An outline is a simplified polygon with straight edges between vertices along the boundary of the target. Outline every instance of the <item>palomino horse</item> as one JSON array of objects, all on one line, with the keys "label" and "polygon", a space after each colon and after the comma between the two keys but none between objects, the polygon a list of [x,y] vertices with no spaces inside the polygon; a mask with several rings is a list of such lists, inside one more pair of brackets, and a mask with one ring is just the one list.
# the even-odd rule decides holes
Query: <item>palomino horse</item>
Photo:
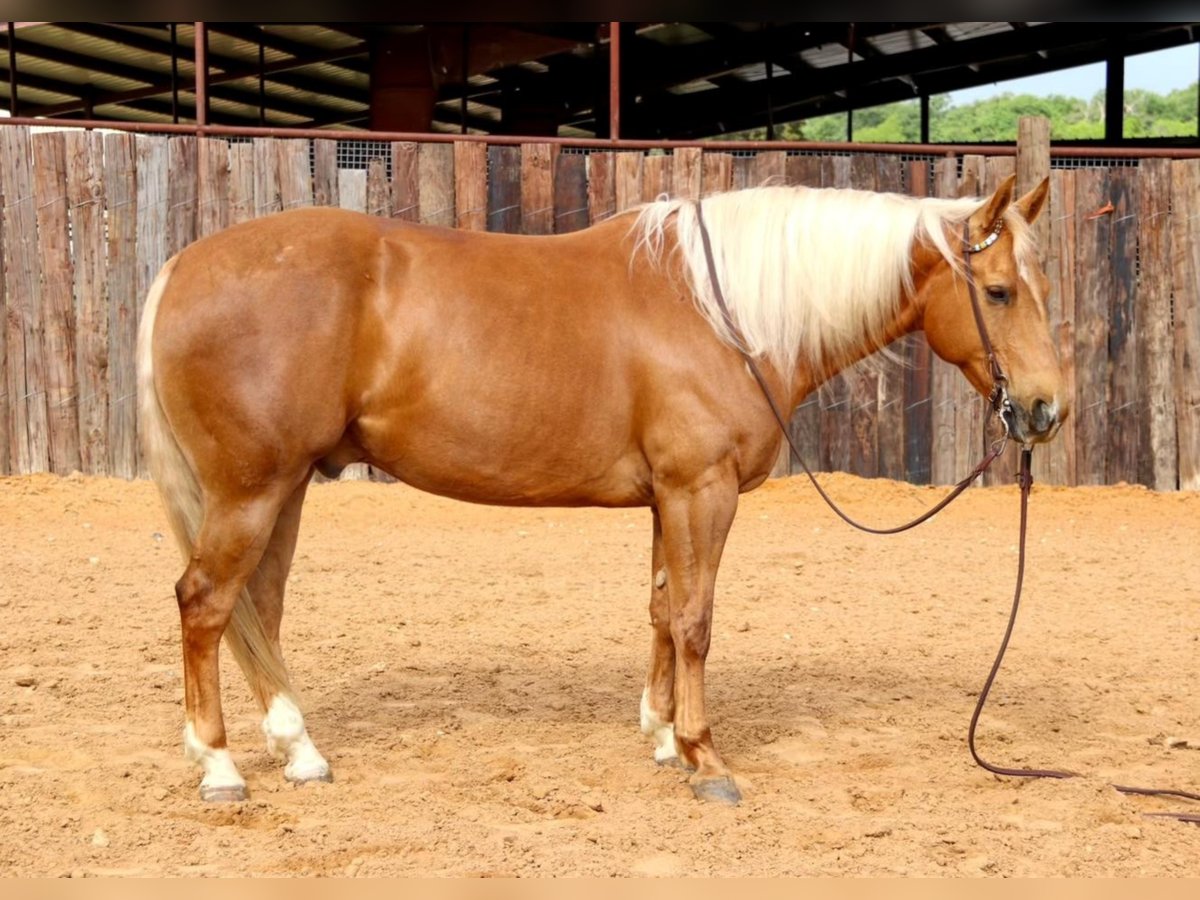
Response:
[{"label": "palomino horse", "polygon": [[[704,684],[715,576],[740,495],[765,481],[781,445],[781,432],[715,304],[693,202],[665,199],[568,235],[534,237],[447,230],[332,209],[299,209],[244,223],[198,241],[167,262],[149,292],[139,339],[139,394],[148,458],[187,565],[175,588],[183,627],[186,755],[202,767],[201,797],[211,800],[243,800],[246,788],[226,745],[218,673],[219,643],[223,634],[262,707],[268,748],[286,760],[285,777],[296,782],[331,779],[329,766],[311,741],[288,680],[278,641],[284,593],[309,478],[363,460],[422,490],[482,504],[648,506],[652,512],[651,660],[641,703],[641,729],[654,739],[654,759],[695,769],[690,783],[699,798],[736,803],[739,792],[714,743],[705,711]],[[1046,198],[1047,181],[1014,203],[1011,177],[988,200],[918,198],[844,190],[766,187],[708,197],[702,207],[732,321],[761,365],[773,396],[789,412],[832,374],[906,333],[922,327],[935,353],[958,366],[985,395],[992,383],[963,278],[962,228],[973,243],[999,236],[971,262],[994,347],[1009,381],[1015,438],[1029,443],[1049,438],[1066,412],[1063,378],[1049,335],[1043,276],[1028,233]]]}]

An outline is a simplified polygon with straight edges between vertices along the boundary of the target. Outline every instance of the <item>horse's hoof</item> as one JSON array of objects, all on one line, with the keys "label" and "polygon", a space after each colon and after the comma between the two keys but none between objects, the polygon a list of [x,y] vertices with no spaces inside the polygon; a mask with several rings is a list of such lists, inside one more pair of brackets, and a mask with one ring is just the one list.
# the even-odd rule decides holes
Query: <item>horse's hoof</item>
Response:
[{"label": "horse's hoof", "polygon": [[216,803],[242,802],[247,799],[247,793],[244,785],[223,786],[209,786],[201,785],[200,794],[202,801]]},{"label": "horse's hoof", "polygon": [[691,784],[694,795],[699,800],[732,806],[736,806],[741,800],[741,794],[732,777],[727,776],[709,778],[693,780]]},{"label": "horse's hoof", "polygon": [[285,779],[296,786],[300,786],[304,784],[317,782],[324,783],[331,783],[334,781],[332,772],[328,767],[321,769],[315,769],[296,771],[291,772],[285,771]]},{"label": "horse's hoof", "polygon": [[658,766],[663,767],[682,768],[683,765],[679,756],[675,755],[661,758],[655,755],[655,761]]}]

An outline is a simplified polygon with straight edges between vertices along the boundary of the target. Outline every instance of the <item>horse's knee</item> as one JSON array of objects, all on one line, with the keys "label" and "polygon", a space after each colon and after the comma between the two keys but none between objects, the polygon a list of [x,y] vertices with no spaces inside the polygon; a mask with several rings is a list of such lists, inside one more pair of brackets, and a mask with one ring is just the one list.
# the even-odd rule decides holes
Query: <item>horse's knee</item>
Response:
[{"label": "horse's knee", "polygon": [[704,660],[708,654],[711,637],[711,620],[708,615],[676,615],[671,621],[671,634],[677,650],[689,658]]}]

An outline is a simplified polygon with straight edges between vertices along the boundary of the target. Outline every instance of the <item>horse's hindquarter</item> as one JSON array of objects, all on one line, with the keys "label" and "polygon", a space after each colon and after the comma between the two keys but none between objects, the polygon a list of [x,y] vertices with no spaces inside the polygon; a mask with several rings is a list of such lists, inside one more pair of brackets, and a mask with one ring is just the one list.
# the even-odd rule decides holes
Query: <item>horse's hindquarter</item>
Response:
[{"label": "horse's hindquarter", "polygon": [[[211,386],[233,373],[224,393],[236,400],[239,437],[284,444],[273,451],[367,459],[416,487],[461,499],[490,503],[635,505],[651,501],[653,474],[663,467],[694,469],[735,450],[739,430],[735,384],[748,378],[671,281],[642,262],[629,265],[628,222],[614,222],[571,235],[548,237],[507,236],[427,228],[331,211],[311,210],[254,223],[239,236],[231,229],[177,269],[173,282],[188,274],[188,293],[209,295],[188,305],[209,335],[206,378]],[[204,285],[204,265],[223,279]],[[221,309],[229,327],[218,337]]]}]

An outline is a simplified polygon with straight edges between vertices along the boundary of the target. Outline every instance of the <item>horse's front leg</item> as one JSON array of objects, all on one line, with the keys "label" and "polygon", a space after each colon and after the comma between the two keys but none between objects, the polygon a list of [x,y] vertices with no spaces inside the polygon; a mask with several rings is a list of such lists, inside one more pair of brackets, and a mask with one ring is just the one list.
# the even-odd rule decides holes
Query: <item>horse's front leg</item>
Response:
[{"label": "horse's front leg", "polygon": [[675,674],[675,648],[671,633],[671,620],[667,586],[668,576],[664,553],[661,520],[656,508],[653,512],[653,536],[652,551],[650,617],[653,633],[650,662],[641,702],[640,717],[641,730],[655,741],[654,758],[661,765],[678,765],[673,723],[675,712],[674,686]]},{"label": "horse's front leg", "polygon": [[695,795],[701,799],[736,804],[741,797],[729,770],[714,746],[705,708],[704,669],[710,642],[715,580],[724,544],[737,507],[737,482],[732,473],[713,469],[692,483],[656,492],[657,506],[661,522],[669,613],[669,629],[674,648],[674,739],[682,763],[695,769],[691,782]]}]

